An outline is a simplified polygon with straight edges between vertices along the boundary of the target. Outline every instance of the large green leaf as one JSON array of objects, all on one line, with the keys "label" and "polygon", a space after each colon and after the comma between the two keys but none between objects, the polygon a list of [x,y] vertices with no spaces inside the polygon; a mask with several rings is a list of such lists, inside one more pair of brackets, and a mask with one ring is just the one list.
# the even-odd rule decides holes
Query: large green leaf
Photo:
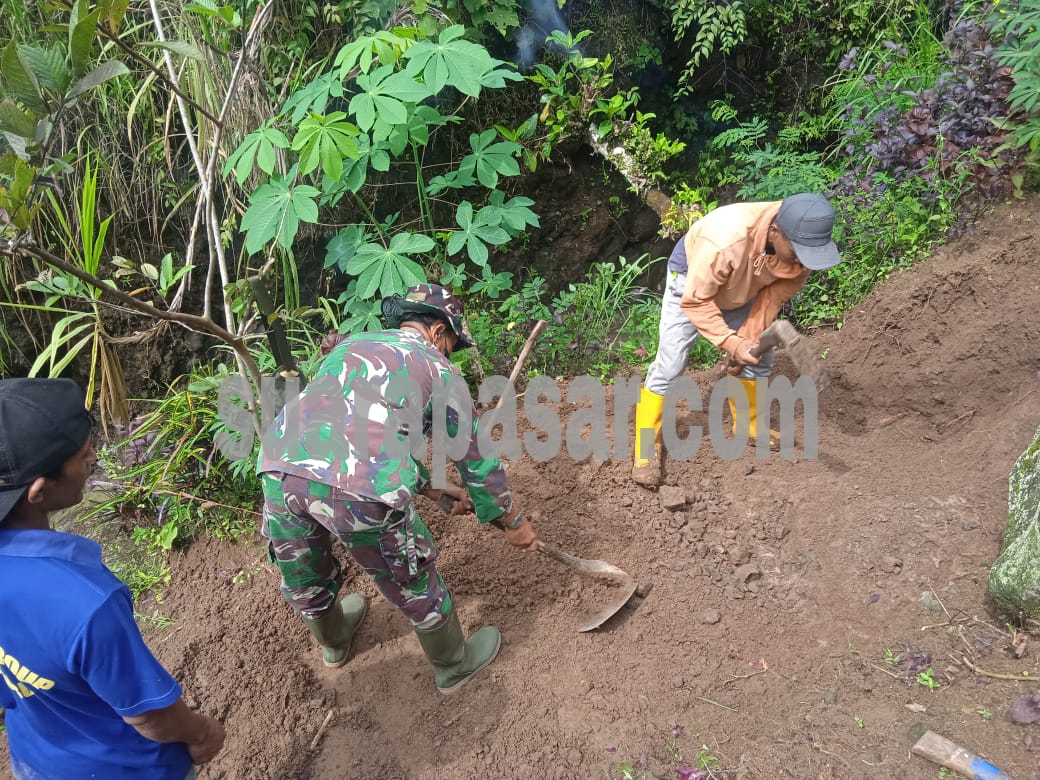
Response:
[{"label": "large green leaf", "polygon": [[473,177],[471,172],[464,173],[460,171],[453,171],[446,174],[433,177],[427,185],[427,191],[429,195],[434,196],[438,195],[446,189],[464,189],[475,185],[476,181]]},{"label": "large green leaf", "polygon": [[[382,143],[387,141],[393,133],[396,128],[403,127],[407,127],[407,122],[399,124],[392,124],[377,116],[371,131],[371,136],[374,142]],[[406,110],[411,114],[410,106],[406,106]]]},{"label": "large green leaf", "polygon": [[382,140],[371,143],[368,150],[368,163],[375,171],[385,172],[389,171],[391,162],[389,150],[389,142]]},{"label": "large green leaf", "polygon": [[36,125],[36,120],[9,99],[4,98],[0,103],[0,131],[12,133],[23,138],[30,139],[34,137]]},{"label": "large green leaf", "polygon": [[349,105],[350,111],[353,115],[361,129],[367,131],[371,129],[375,121],[375,117],[376,109],[374,100],[371,95],[364,93],[359,93],[352,98]]},{"label": "large green leaf", "polygon": [[434,240],[428,236],[424,234],[402,232],[393,236],[390,243],[389,251],[405,254],[415,254],[428,252],[434,248],[435,244]]},{"label": "large green leaf", "polygon": [[346,121],[346,114],[342,112],[334,112],[325,116],[315,114],[310,116],[302,122],[292,144],[292,148],[300,152],[300,174],[305,175],[313,171],[320,165],[324,174],[336,181],[342,176],[344,159],[355,159],[360,155],[356,139],[359,132],[358,127]]},{"label": "large green leaf", "polygon": [[477,294],[483,293],[493,298],[499,297],[503,291],[508,290],[512,284],[513,274],[509,272],[494,272],[489,265],[483,265],[481,269],[481,274],[482,278],[470,287],[469,292]]},{"label": "large green leaf", "polygon": [[349,333],[382,329],[381,314],[381,301],[364,300],[359,297],[357,279],[350,281],[343,293],[339,296],[338,301],[343,307],[343,311],[347,316],[341,323],[339,329],[340,333]]},{"label": "large green leaf", "polygon": [[65,54],[61,47],[57,45],[47,48],[30,45],[19,45],[18,48],[22,61],[35,77],[39,86],[50,91],[52,95],[58,97],[63,96],[69,85],[70,78]]},{"label": "large green leaf", "polygon": [[368,143],[366,135],[360,135],[359,140],[359,149],[360,155],[358,159],[345,161],[344,174],[341,179],[343,183],[351,192],[356,193],[363,187],[367,179],[368,161]]},{"label": "large green leaf", "polygon": [[389,162],[389,156],[387,152],[388,145],[385,141],[372,142],[367,134],[362,133],[357,136],[358,155],[356,159],[345,159],[343,173],[338,182],[344,186],[351,192],[355,193],[359,192],[366,182],[369,167],[379,170],[388,170]]},{"label": "large green leaf", "polygon": [[284,179],[279,177],[257,189],[250,198],[250,205],[242,219],[241,228],[246,234],[246,250],[251,254],[257,252],[270,240],[275,239],[284,248],[291,249],[301,221],[315,223],[318,219],[318,208],[315,200],[321,194],[316,188],[306,185],[293,186],[289,183],[296,175],[295,169]]},{"label": "large green leaf", "polygon": [[355,67],[359,67],[362,73],[368,73],[373,59],[373,51],[371,41],[368,36],[362,36],[350,42],[341,48],[334,61],[334,66],[339,68],[338,80],[342,81],[347,80]]},{"label": "large green leaf", "polygon": [[506,63],[497,59],[493,59],[493,69],[485,73],[481,80],[481,85],[487,88],[500,89],[506,87],[506,81],[524,81],[524,76],[518,72]]},{"label": "large green leaf", "polygon": [[440,126],[450,121],[459,121],[456,117],[446,116],[432,106],[426,105],[409,105],[409,116],[406,124],[381,126],[381,121],[377,118],[373,130],[373,135],[380,140],[386,140],[393,155],[400,156],[410,142],[423,146],[428,144],[430,137],[430,128]]},{"label": "large green leaf", "polygon": [[442,126],[451,119],[431,106],[422,105],[416,107],[409,125],[409,135],[411,140],[421,145],[427,145],[430,135],[430,128]]},{"label": "large green leaf", "polygon": [[277,158],[276,149],[284,149],[289,147],[289,142],[285,135],[268,121],[261,127],[247,135],[243,141],[232,153],[224,164],[222,172],[225,177],[234,169],[238,184],[242,185],[252,172],[255,165],[269,175],[273,173]]},{"label": "large green leaf", "polygon": [[428,145],[430,137],[430,128],[439,126],[454,119],[441,114],[436,108],[425,105],[417,105],[411,109],[407,125],[396,125],[391,127],[387,137],[390,148],[395,156],[401,155],[410,141],[422,146]]},{"label": "large green leaf", "polygon": [[410,62],[404,72],[414,77],[420,75],[433,94],[437,94],[446,86],[450,86],[469,96],[475,97],[479,95],[485,75],[494,69],[493,59],[483,46],[461,39],[466,29],[460,25],[454,25],[442,31],[436,43],[432,41],[422,41],[409,48],[403,56]]},{"label": "large green leaf", "polygon": [[499,210],[502,227],[513,236],[517,236],[529,226],[534,227],[539,227],[539,216],[528,207],[534,205],[534,200],[521,196],[516,196],[505,202],[505,193],[497,189],[490,194],[488,207],[493,207]]},{"label": "large green leaf", "polygon": [[367,243],[358,247],[354,255],[344,266],[345,272],[357,276],[357,293],[359,297],[370,298],[378,291],[381,296],[399,293],[411,286],[425,282],[426,278],[424,268],[408,256],[431,251],[436,244],[428,235],[409,233],[398,233],[392,237],[389,246],[385,247],[377,243]]},{"label": "large green leaf", "polygon": [[16,42],[12,40],[5,48],[0,58],[0,71],[9,94],[29,109],[39,114],[48,113],[48,106],[42,95],[39,84],[35,76],[23,60]]},{"label": "large green leaf", "polygon": [[473,153],[465,157],[460,165],[459,171],[461,175],[475,174],[480,183],[491,190],[497,187],[499,175],[508,176],[515,176],[520,174],[519,164],[515,157],[523,148],[518,144],[506,141],[494,143],[497,133],[495,129],[489,129],[480,134],[471,134],[470,143]]},{"label": "large green leaf", "polygon": [[127,11],[129,4],[129,0],[112,0],[108,12],[107,17],[110,33],[117,34]]},{"label": "large green leaf", "polygon": [[474,216],[472,203],[465,201],[458,206],[456,213],[456,222],[462,229],[451,234],[447,247],[448,255],[453,256],[465,247],[471,260],[479,266],[486,266],[489,255],[487,245],[500,245],[509,241],[509,235],[501,226],[501,211],[495,207],[485,207]]},{"label": "large green leaf", "polygon": [[367,73],[371,70],[373,62],[378,62],[383,65],[394,65],[398,60],[402,52],[414,43],[415,29],[397,28],[392,31],[380,31],[368,36],[361,36],[340,49],[334,61],[334,65],[338,69],[338,76],[341,81],[348,79],[354,68],[358,67],[361,73]]},{"label": "large green leaf", "polygon": [[359,248],[371,240],[371,236],[365,225],[354,224],[341,229],[326,246],[326,256],[324,264],[325,269],[335,267],[344,273],[348,265]]},{"label": "large green leaf", "polygon": [[361,91],[350,100],[349,109],[355,117],[360,128],[365,131],[371,130],[377,118],[389,125],[403,124],[408,122],[409,113],[405,104],[394,95],[387,85],[394,72],[392,66],[382,66],[370,74],[359,76],[356,82]]},{"label": "large green leaf", "polygon": [[434,94],[426,83],[418,80],[413,76],[404,72],[394,72],[380,83],[380,91],[392,96],[405,103],[420,103]]},{"label": "large green leaf", "polygon": [[325,114],[331,98],[342,98],[344,94],[342,82],[332,73],[328,73],[311,81],[302,89],[293,93],[286,101],[281,110],[281,115],[291,112],[290,121],[295,125],[299,124],[308,114]]},{"label": "large green leaf", "polygon": [[96,87],[112,79],[129,73],[128,69],[122,62],[115,60],[110,60],[100,64],[77,81],[72,87],[69,93],[69,98],[75,98]]},{"label": "large green leaf", "polygon": [[403,125],[397,125],[392,128],[387,137],[386,141],[392,154],[397,157],[403,154],[408,145],[410,138],[409,128]]},{"label": "large green leaf", "polygon": [[83,14],[87,7],[87,3],[76,3],[70,22],[70,36],[69,49],[72,66],[72,76],[77,79],[87,72],[91,61],[91,53],[96,33],[97,24],[102,8],[96,8],[92,13]]}]

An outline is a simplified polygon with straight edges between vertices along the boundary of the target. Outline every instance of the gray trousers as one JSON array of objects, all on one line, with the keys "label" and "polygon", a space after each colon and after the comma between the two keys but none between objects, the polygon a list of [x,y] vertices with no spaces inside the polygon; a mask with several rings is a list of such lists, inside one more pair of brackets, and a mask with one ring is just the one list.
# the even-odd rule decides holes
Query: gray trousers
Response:
[{"label": "gray trousers", "polygon": [[[685,371],[691,349],[699,334],[696,328],[679,306],[686,282],[686,274],[669,270],[663,300],[657,354],[647,373],[644,386],[647,390],[663,396],[673,381]],[[737,376],[746,380],[770,376],[772,369],[774,353],[772,349],[761,356],[758,366],[745,366]],[[737,330],[745,323],[755,299],[753,299],[740,308],[722,312],[723,318],[730,328]]]}]

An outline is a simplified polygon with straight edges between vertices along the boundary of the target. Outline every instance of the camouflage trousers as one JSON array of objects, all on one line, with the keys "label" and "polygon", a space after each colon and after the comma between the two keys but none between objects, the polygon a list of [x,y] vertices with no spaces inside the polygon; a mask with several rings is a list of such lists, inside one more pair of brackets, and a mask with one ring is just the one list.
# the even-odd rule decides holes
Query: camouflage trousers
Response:
[{"label": "camouflage trousers", "polygon": [[359,499],[325,484],[290,475],[267,473],[262,475],[264,498],[262,533],[269,543],[269,557],[280,568],[282,595],[293,608],[306,617],[318,617],[334,606],[343,579],[340,566],[332,551],[333,535],[342,542],[351,557],[373,580],[380,592],[406,615],[415,628],[429,630],[442,624],[452,608],[451,596],[435,565],[439,552],[432,535],[411,505],[400,511],[380,502]]}]

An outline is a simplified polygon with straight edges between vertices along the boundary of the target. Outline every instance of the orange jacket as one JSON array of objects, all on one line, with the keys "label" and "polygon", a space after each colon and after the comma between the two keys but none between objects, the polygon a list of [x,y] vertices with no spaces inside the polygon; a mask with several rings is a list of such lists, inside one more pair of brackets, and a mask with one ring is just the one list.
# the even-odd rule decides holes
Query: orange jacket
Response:
[{"label": "orange jacket", "polygon": [[[775,319],[782,305],[792,298],[804,285],[811,271],[800,264],[786,265],[765,252],[767,230],[783,201],[732,204],[716,209],[692,225],[683,240],[687,262],[687,278],[680,306],[700,333],[715,346],[725,349],[725,342],[734,336],[755,340]],[[754,303],[745,324],[737,332],[726,325],[721,312],[739,308],[754,298]]]}]

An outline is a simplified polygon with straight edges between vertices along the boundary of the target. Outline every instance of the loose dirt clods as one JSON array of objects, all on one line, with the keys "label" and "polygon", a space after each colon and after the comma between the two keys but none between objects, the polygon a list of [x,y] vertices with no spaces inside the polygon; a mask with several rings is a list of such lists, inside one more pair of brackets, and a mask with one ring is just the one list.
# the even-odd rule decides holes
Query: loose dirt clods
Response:
[{"label": "loose dirt clods", "polygon": [[[840,331],[812,334],[835,381],[820,397],[820,458],[755,460],[753,450],[727,463],[705,447],[688,463],[666,462],[667,486],[656,495],[630,484],[628,463],[516,462],[508,473],[525,506],[544,510],[543,538],[579,555],[611,561],[654,588],[596,633],[578,635],[572,628],[603,586],[583,580],[540,556],[511,551],[497,533],[423,503],[420,509],[441,546],[441,566],[468,630],[490,621],[502,629],[506,645],[492,668],[457,697],[440,697],[404,618],[377,597],[358,639],[355,657],[341,670],[326,672],[303,627],[279,598],[277,572],[263,561],[237,584],[221,574],[234,562],[257,560],[259,540],[236,547],[212,541],[196,543],[175,563],[163,611],[174,623],[149,637],[153,647],[201,708],[226,720],[229,747],[199,778],[410,780],[635,777],[816,778],[936,778],[936,767],[908,754],[910,727],[920,724],[972,748],[1016,777],[1032,778],[1040,762],[1029,724],[1035,706],[1011,702],[1032,694],[1040,672],[1036,642],[986,600],[986,574],[1000,547],[1006,518],[1008,469],[1030,440],[1039,419],[1040,226],[1019,217],[1038,212],[1037,198],[1002,210],[937,257],[893,278],[854,311]],[[348,588],[376,594],[348,563]],[[704,425],[702,415],[685,412],[681,422]],[[691,373],[700,384],[713,382],[714,372]],[[792,371],[780,352],[778,371]]]}]

